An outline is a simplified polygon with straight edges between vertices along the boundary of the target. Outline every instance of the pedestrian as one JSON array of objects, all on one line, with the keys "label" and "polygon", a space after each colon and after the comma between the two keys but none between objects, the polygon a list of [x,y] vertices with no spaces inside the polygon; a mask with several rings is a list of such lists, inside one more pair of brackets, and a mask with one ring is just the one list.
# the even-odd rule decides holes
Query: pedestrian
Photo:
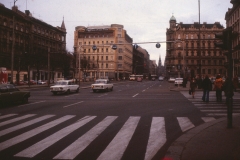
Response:
[{"label": "pedestrian", "polygon": [[216,97],[218,102],[221,102],[222,100],[222,93],[223,85],[223,81],[220,74],[218,74],[214,83],[214,89],[216,92]]},{"label": "pedestrian", "polygon": [[186,88],[186,85],[188,80],[186,76],[183,78],[183,88]]},{"label": "pedestrian", "polygon": [[237,75],[235,75],[234,79],[233,77],[233,82],[234,90],[236,93],[239,83]]},{"label": "pedestrian", "polygon": [[203,93],[202,100],[206,102],[209,102],[209,91],[213,90],[212,89],[212,84],[211,80],[210,80],[208,75],[206,75],[204,80],[202,82]]},{"label": "pedestrian", "polygon": [[190,81],[190,86],[192,97],[193,98],[194,98],[195,92],[196,87],[197,89],[197,83],[195,78],[193,77]]}]

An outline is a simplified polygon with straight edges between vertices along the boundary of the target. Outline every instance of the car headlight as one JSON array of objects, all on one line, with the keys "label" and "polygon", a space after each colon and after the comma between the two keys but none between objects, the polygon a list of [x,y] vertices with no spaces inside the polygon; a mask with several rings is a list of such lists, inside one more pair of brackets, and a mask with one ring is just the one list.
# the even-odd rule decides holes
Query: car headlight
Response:
[{"label": "car headlight", "polygon": [[91,87],[94,88],[94,86]]}]

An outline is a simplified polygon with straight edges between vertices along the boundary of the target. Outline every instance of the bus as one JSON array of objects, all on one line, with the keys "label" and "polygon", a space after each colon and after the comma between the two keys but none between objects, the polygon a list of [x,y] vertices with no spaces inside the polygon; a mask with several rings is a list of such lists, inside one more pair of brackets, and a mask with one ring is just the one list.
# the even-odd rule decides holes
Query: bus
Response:
[{"label": "bus", "polygon": [[143,80],[143,75],[133,75],[135,74],[131,75],[130,74],[129,79],[130,81],[134,81],[137,80],[138,77],[141,77]]}]

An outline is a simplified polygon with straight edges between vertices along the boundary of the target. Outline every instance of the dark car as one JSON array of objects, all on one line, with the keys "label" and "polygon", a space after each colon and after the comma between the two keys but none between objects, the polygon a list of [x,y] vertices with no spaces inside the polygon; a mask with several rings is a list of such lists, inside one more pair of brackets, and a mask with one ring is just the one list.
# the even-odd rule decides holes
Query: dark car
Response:
[{"label": "dark car", "polygon": [[30,92],[28,91],[21,91],[13,85],[11,84],[0,84],[0,106],[3,106],[10,103],[20,102],[23,103],[27,103],[28,101],[29,96],[30,98]]}]

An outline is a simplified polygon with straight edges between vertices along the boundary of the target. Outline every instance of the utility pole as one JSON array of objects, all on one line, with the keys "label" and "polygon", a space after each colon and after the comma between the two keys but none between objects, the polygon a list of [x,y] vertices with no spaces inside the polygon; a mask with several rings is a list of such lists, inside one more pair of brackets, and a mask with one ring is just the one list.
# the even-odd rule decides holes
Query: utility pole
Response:
[{"label": "utility pole", "polygon": [[[13,32],[12,30],[13,34],[13,41],[12,46],[11,61],[11,79],[10,83],[13,84],[13,76],[14,62],[14,54],[15,40],[15,13],[13,13]],[[15,9],[15,4],[17,0],[14,0],[14,11]]]}]

